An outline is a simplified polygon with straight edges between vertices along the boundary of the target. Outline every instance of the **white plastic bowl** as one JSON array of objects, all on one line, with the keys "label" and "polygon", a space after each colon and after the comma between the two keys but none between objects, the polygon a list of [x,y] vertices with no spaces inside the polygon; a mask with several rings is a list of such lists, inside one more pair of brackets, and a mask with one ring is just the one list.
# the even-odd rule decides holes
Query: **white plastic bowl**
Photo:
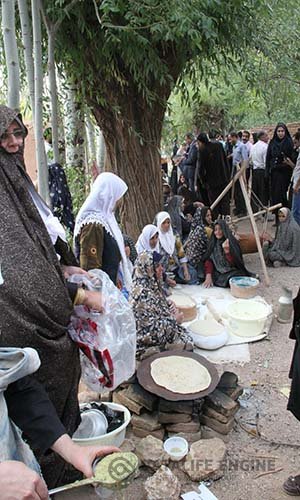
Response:
[{"label": "white plastic bowl", "polygon": [[[131,415],[129,411],[125,406],[116,403],[104,402],[101,404],[103,404],[114,410],[123,411],[124,413],[124,423],[118,428],[104,435],[102,435],[84,439],[73,438],[73,441],[77,444],[81,446],[98,445],[110,445],[118,447],[122,444],[125,438],[126,429],[131,419]],[[80,405],[81,407],[85,405]]]},{"label": "white plastic bowl", "polygon": [[228,339],[228,334],[223,325],[220,324],[213,319],[208,319],[200,320],[202,319],[194,321],[190,324],[188,328],[191,335],[196,346],[202,349],[213,350],[217,349],[223,346],[227,343]]},{"label": "white plastic bowl", "polygon": [[229,304],[227,308],[227,314],[229,318],[229,326],[233,334],[242,337],[253,337],[263,333],[266,320],[270,313],[270,309],[269,306],[259,301],[250,299],[246,300],[237,300]]},{"label": "white plastic bowl", "polygon": [[188,451],[188,443],[184,438],[175,436],[167,439],[164,443],[164,449],[168,454],[170,457],[172,461],[179,461],[187,455]]}]

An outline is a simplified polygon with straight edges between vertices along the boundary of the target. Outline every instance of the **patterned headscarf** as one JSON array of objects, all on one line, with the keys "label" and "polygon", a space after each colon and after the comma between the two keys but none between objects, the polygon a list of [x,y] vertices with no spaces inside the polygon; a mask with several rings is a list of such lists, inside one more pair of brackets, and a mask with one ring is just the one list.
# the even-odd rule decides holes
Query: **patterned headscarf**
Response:
[{"label": "patterned headscarf", "polygon": [[190,340],[184,327],[180,326],[170,312],[169,305],[163,292],[160,283],[156,277],[152,252],[142,252],[138,257],[135,264],[133,276],[133,281],[130,300],[136,320],[137,336],[137,355],[141,354],[148,348],[152,346],[158,346],[163,349],[167,343],[180,343],[184,344]]},{"label": "patterned headscarf", "polygon": [[202,209],[198,208],[196,211],[192,221],[190,234],[185,244],[185,253],[189,261],[193,266],[197,266],[202,260],[203,256],[207,250],[208,240],[207,235],[203,221],[202,216]]}]

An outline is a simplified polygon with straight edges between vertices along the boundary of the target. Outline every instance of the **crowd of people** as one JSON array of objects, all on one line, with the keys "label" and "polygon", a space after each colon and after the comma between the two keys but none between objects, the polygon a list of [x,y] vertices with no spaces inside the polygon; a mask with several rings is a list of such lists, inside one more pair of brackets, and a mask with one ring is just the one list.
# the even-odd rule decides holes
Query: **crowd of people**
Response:
[{"label": "crowd of people", "polygon": [[[244,178],[251,196],[252,208],[254,212],[261,208],[281,203],[283,207],[291,208],[294,219],[300,224],[300,162],[299,158],[300,130],[296,132],[292,138],[287,127],[284,123],[278,123],[270,142],[267,132],[263,130],[252,134],[252,141],[250,131],[230,132],[224,140],[222,135],[215,132],[201,133],[196,137],[191,134],[186,134],[184,142],[180,145],[175,140],[174,145],[172,159],[173,168],[169,183],[173,194],[185,194],[184,188],[189,190],[188,196],[201,201],[206,205],[212,205],[226,186],[236,173],[238,168],[245,162],[247,166]],[[233,213],[238,216],[243,216],[247,213],[239,182],[235,182],[234,207]],[[230,203],[229,194],[224,196],[218,205],[216,214],[226,215],[230,213]],[[275,213],[278,226],[278,208]]]},{"label": "crowd of people", "polygon": [[[0,401],[12,421],[6,445],[0,452],[0,487],[4,486],[10,473],[17,477],[19,468],[28,466],[39,473],[39,461],[44,481],[28,469],[22,469],[32,493],[31,498],[47,499],[47,489],[80,477],[80,473],[90,476],[94,457],[117,451],[115,447],[88,447],[79,449],[70,439],[80,422],[78,395],[80,368],[78,348],[68,335],[68,326],[73,307],[82,304],[101,313],[106,312],[101,293],[90,291],[67,280],[73,274],[86,274],[92,269],[103,270],[129,301],[136,321],[137,339],[136,357],[140,359],[148,348],[166,349],[170,348],[193,349],[192,340],[183,324],[183,316],[172,301],[170,290],[178,284],[198,284],[208,288],[213,286],[228,287],[230,277],[254,275],[245,266],[238,235],[234,233],[224,218],[229,212],[229,198],[224,198],[213,212],[209,207],[224,188],[240,164],[246,160],[253,167],[253,183],[260,199],[262,183],[267,194],[268,178],[274,203],[283,202],[284,207],[278,211],[278,229],[274,239],[264,232],[266,260],[272,265],[300,266],[298,247],[300,240],[300,227],[293,217],[294,209],[299,209],[300,165],[296,160],[295,149],[287,129],[282,123],[277,126],[269,146],[263,132],[259,133],[257,142],[252,146],[249,133],[244,131],[241,138],[233,131],[224,144],[220,138],[199,134],[196,140],[187,133],[186,143],[173,153],[174,168],[161,211],[145,226],[136,242],[122,232],[117,217],[118,207],[127,189],[126,183],[115,174],[106,172],[98,175],[87,198],[76,217],[74,231],[74,253],[67,241],[65,230],[38,194],[26,172],[23,155],[24,143],[27,132],[20,115],[6,106],[0,106],[0,238],[2,279],[0,287],[0,397]],[[21,453],[15,426],[20,428],[35,454]],[[292,212],[288,209],[287,188],[293,176],[295,198]],[[242,208],[240,193],[236,190],[236,205],[241,214]],[[16,479],[13,491],[23,491],[24,485]],[[0,425],[1,440],[8,428]],[[7,367],[11,367],[11,377],[5,377]],[[16,493],[5,498],[24,498]],[[264,170],[264,177],[254,171]]]}]

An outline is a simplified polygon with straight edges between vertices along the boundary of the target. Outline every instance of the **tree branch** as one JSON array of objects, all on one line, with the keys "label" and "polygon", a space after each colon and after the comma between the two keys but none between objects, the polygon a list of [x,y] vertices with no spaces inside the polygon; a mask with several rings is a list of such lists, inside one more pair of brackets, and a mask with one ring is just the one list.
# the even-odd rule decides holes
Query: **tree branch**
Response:
[{"label": "tree branch", "polygon": [[102,28],[102,22],[101,18],[99,14],[98,8],[96,2],[96,0],[93,0],[93,2],[95,10],[96,16],[99,22],[99,23],[101,26]]}]

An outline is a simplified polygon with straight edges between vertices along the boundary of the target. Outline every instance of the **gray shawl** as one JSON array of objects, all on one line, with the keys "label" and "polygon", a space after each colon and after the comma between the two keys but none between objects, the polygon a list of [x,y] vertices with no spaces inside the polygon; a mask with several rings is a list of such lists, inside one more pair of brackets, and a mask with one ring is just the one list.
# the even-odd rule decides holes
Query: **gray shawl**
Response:
[{"label": "gray shawl", "polygon": [[300,267],[300,227],[294,219],[289,209],[285,208],[287,214],[285,220],[279,223],[278,230],[274,241],[271,245],[268,254],[269,259],[273,262],[277,260],[285,263],[287,266],[296,267]]},{"label": "gray shawl", "polygon": [[[67,329],[72,309],[72,305],[55,251],[45,226],[33,202],[27,187],[31,181],[25,172],[19,154],[10,154],[0,147],[0,257],[4,282],[0,287],[0,347],[31,347],[36,349],[41,359],[41,366],[36,375],[37,379],[44,385],[67,431],[73,433],[79,421],[77,391],[80,373],[80,366],[77,348],[68,336]],[[4,106],[0,106],[0,137],[17,116],[16,112]],[[62,471],[54,461],[55,473],[47,477],[47,472],[43,470],[44,477],[52,487]],[[52,455],[46,459],[50,462],[54,459]]]}]

